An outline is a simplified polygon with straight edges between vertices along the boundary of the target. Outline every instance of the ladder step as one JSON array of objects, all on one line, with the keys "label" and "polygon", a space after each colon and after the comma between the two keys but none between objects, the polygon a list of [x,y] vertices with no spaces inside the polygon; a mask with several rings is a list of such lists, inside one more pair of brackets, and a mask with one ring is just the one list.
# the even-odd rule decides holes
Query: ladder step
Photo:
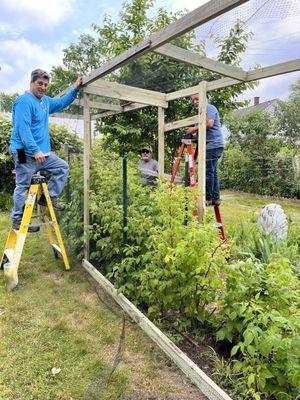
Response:
[{"label": "ladder step", "polygon": [[33,215],[32,214],[31,219],[38,218],[42,218],[48,215],[46,214],[35,214],[37,215]]},{"label": "ladder step", "polygon": [[54,221],[50,221],[46,223],[45,222],[41,222],[36,224],[28,224],[24,225],[25,227],[36,226],[40,227],[48,224],[51,225],[55,224],[54,223]]},{"label": "ladder step", "polygon": [[62,254],[62,252],[60,248],[57,244],[52,244],[53,249],[59,253],[61,256]]},{"label": "ladder step", "polygon": [[9,261],[10,262],[12,261],[14,253],[14,249],[12,248],[7,248],[9,249],[5,249],[4,253],[7,258]]}]

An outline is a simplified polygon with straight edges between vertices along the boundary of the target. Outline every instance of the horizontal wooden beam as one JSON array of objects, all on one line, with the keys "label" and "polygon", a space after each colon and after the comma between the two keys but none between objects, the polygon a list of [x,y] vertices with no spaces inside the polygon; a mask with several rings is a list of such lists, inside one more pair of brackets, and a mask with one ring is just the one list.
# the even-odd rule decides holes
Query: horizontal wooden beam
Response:
[{"label": "horizontal wooden beam", "polygon": [[[104,110],[117,111],[122,111],[122,107],[121,106],[116,104],[106,103],[102,102],[94,101],[89,100],[88,103],[89,107],[92,108]],[[79,99],[75,99],[72,103],[72,105],[77,105],[75,106],[84,107],[83,100]]]},{"label": "horizontal wooden beam", "polygon": [[253,70],[249,70],[247,73],[247,81],[251,81],[270,77],[282,74],[298,71],[300,70],[300,59],[295,59],[293,60],[273,65],[266,67],[260,68]]},{"label": "horizontal wooden beam", "polygon": [[223,88],[237,84],[241,83],[240,81],[235,79],[230,78],[226,77],[228,78],[224,78],[213,81],[207,82],[207,91],[210,91],[219,89]]},{"label": "horizontal wooden beam", "polygon": [[115,104],[104,103],[92,101],[88,101],[88,104],[90,108],[100,109],[110,111],[122,111],[122,106]]},{"label": "horizontal wooden beam", "polygon": [[164,127],[164,131],[166,132],[177,129],[190,126],[195,124],[198,123],[198,115],[197,115],[190,117],[180,120],[175,121],[170,123],[166,123]]},{"label": "horizontal wooden beam", "polygon": [[48,116],[52,117],[64,119],[77,119],[75,120],[83,119],[83,115],[81,114],[74,114],[68,113],[61,112],[57,113],[51,114]]},{"label": "horizontal wooden beam", "polygon": [[238,79],[238,80],[242,81],[246,80],[246,72],[242,68],[238,68],[209,58],[185,49],[175,46],[171,44],[166,44],[154,50],[157,53],[164,56],[186,63],[190,65],[201,67],[211,71],[216,72],[229,77]]},{"label": "horizontal wooden beam", "polygon": [[[247,71],[247,77],[246,82],[249,82],[266,78],[282,74],[298,71],[300,70],[300,59],[297,59],[282,63],[281,63],[266,67]],[[241,81],[227,77],[218,80],[207,82],[207,91],[215,90],[241,83]],[[198,86],[194,86],[167,94],[166,95],[166,101],[169,101],[181,98],[190,96],[194,94],[198,93]]]},{"label": "horizontal wooden beam", "polygon": [[121,293],[119,293],[114,287],[91,263],[84,259],[82,264],[86,271],[90,274],[106,293],[114,299],[114,300],[130,317],[161,349],[191,380],[210,400],[233,400],[211,379],[183,352],[161,331],[140,311]]},{"label": "horizontal wooden beam", "polygon": [[91,84],[84,88],[84,91],[87,93],[116,99],[125,100],[139,103],[167,108],[168,105],[165,99],[166,95],[163,93],[153,91],[134,87],[104,80],[100,79],[95,82]]},{"label": "horizontal wooden beam", "polygon": [[92,119],[104,118],[104,117],[116,115],[121,113],[130,111],[143,108],[146,107],[150,106],[146,104],[135,103],[131,103],[120,107],[123,109],[120,111],[111,111],[103,112],[96,114],[92,116]]},{"label": "horizontal wooden beam", "polygon": [[[236,84],[241,83],[241,81],[235,79],[229,78],[225,78],[217,80],[208,82],[207,83],[207,91],[210,91],[230,86]],[[172,92],[166,95],[166,100],[169,101],[175,100],[181,98],[190,96],[198,93],[198,85],[191,87],[174,92]]]},{"label": "horizontal wooden beam", "polygon": [[104,65],[93,71],[88,75],[84,77],[83,82],[85,85],[92,82],[101,77],[102,77],[119,68],[123,65],[147,52],[153,50],[193,29],[221,15],[232,9],[249,1],[249,0],[212,0],[199,7],[157,32],[147,38],[143,41],[131,48]]}]

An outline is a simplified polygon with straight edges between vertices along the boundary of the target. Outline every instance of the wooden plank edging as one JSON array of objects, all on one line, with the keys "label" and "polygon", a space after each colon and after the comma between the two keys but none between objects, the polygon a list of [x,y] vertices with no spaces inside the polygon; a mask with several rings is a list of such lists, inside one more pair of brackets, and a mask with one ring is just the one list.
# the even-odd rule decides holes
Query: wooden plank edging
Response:
[{"label": "wooden plank edging", "polygon": [[233,400],[184,353],[162,332],[140,311],[122,294],[117,292],[113,285],[87,260],[83,259],[82,264],[86,271],[99,283],[103,290],[111,296],[121,307],[139,326],[163,351],[201,391],[205,395],[211,400]]}]

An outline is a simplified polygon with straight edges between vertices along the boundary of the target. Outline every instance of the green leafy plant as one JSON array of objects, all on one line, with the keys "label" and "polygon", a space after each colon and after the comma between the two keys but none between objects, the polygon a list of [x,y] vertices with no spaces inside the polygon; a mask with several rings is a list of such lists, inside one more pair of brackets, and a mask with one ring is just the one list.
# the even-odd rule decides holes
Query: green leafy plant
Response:
[{"label": "green leafy plant", "polygon": [[225,262],[224,254],[222,250],[217,232],[209,223],[203,224],[193,217],[193,211],[195,207],[194,191],[180,186],[170,189],[163,185],[151,194],[149,199],[154,205],[155,212],[151,215],[151,223],[146,243],[146,252],[142,254],[137,254],[136,249],[131,247],[125,250],[126,257],[113,268],[112,276],[120,290],[140,304],[147,304],[148,313],[156,318],[162,318],[172,315],[172,319],[182,328],[187,328],[204,322],[213,314],[215,307],[208,307],[217,300],[218,292],[222,286],[222,281],[220,273]]},{"label": "green leafy plant", "polygon": [[[242,224],[236,224],[230,231],[229,251],[230,265],[226,261],[228,256],[219,240],[217,230],[208,223],[200,223],[192,216],[195,206],[194,193],[191,189],[178,186],[171,189],[163,182],[153,191],[143,185],[136,167],[137,157],[131,154],[128,169],[128,221],[126,246],[122,240],[122,171],[121,158],[118,154],[106,151],[103,140],[94,140],[91,156],[90,199],[90,237],[91,261],[114,282],[115,286],[159,323],[167,321],[176,325],[179,330],[194,332],[215,331],[218,340],[226,342],[231,351],[231,358],[222,360],[216,366],[216,373],[221,364],[227,368],[223,381],[237,399],[265,399],[292,400],[298,395],[299,363],[299,280],[295,272],[299,258],[299,229],[296,223],[292,224],[286,241],[276,244],[270,237],[259,232],[254,216]],[[82,203],[82,162],[76,158],[71,169],[70,184],[71,197],[67,204],[64,222],[73,251],[81,257],[83,240]]]},{"label": "green leafy plant", "polygon": [[255,395],[245,398],[261,398],[260,393],[271,396],[277,399],[293,399],[297,392],[300,379],[300,354],[299,350],[300,342],[300,309],[299,305],[300,283],[292,270],[288,260],[275,255],[268,264],[261,264],[252,261],[236,264],[227,269],[226,290],[222,296],[222,305],[218,317],[221,323],[217,333],[217,340],[226,340],[234,344],[231,351],[231,356],[238,356],[235,362],[234,372],[243,373],[245,386],[254,391]]}]

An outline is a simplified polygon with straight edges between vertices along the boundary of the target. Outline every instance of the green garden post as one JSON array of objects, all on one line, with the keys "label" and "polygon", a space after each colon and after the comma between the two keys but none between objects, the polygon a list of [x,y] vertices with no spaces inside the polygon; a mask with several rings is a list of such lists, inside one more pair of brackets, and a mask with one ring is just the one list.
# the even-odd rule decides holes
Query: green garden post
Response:
[{"label": "green garden post", "polygon": [[122,165],[123,163],[123,246],[125,247],[127,243],[127,205],[128,207],[127,200],[127,156],[125,156],[124,155]]}]

